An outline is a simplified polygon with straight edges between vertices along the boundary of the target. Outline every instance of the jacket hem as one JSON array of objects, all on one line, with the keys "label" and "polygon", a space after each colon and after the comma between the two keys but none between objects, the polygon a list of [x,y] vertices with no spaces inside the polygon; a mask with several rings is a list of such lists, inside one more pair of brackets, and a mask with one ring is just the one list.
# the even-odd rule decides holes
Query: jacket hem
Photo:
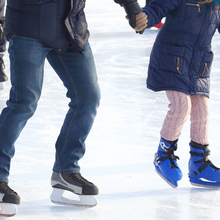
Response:
[{"label": "jacket hem", "polygon": [[205,96],[209,98],[209,93],[203,92],[190,92],[186,90],[180,89],[175,87],[171,88],[173,87],[168,88],[166,87],[167,88],[164,87],[156,88],[148,84],[147,83],[147,88],[155,92],[166,91],[175,91],[182,92],[188,95],[201,95]]}]

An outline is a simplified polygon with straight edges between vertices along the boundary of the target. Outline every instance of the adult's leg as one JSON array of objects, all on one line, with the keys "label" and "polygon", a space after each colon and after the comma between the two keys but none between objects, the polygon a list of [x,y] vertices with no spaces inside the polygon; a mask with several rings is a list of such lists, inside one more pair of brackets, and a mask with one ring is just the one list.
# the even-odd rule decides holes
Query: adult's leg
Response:
[{"label": "adult's leg", "polygon": [[49,62],[59,76],[67,90],[67,97],[70,98],[69,109],[67,113],[60,133],[56,143],[56,159],[53,170],[54,172],[63,174],[80,172],[78,162],[83,156],[85,152],[85,141],[93,124],[100,98],[100,93],[93,55],[88,41],[84,47],[85,51],[81,54],[70,48],[64,53],[59,54],[54,51],[50,52],[47,57]]},{"label": "adult's leg", "polygon": [[7,102],[7,107],[3,109],[3,110],[0,116],[0,181],[8,182],[9,171],[11,158],[13,157],[15,149],[14,144],[25,125],[27,121],[34,113],[36,109],[38,100],[39,100],[41,93],[43,77],[44,59],[45,61],[46,53],[41,43],[33,39],[28,38],[15,35],[10,38],[9,43],[10,64],[11,74],[11,87],[9,100]]}]

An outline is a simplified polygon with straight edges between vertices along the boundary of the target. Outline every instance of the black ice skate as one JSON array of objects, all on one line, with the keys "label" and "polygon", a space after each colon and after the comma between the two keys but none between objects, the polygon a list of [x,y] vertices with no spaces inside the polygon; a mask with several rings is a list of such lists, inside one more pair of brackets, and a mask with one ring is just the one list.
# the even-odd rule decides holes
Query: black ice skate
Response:
[{"label": "black ice skate", "polygon": [[0,55],[0,89],[4,89],[4,82],[8,80],[7,74],[6,76],[4,69],[5,67],[4,63],[3,58],[3,56],[5,55],[1,54]]},{"label": "black ice skate", "polygon": [[0,182],[0,216],[4,216],[9,217],[14,216],[17,212],[17,205],[21,204],[20,203],[20,198],[17,193],[10,188],[6,182]]},{"label": "black ice skate", "polygon": [[[97,186],[83,178],[80,173],[62,174],[60,174],[53,172],[51,179],[51,184],[53,188],[54,188],[50,198],[53,203],[61,205],[72,205],[85,206],[92,207],[96,205],[97,201],[94,195],[98,195],[99,191]],[[66,190],[71,192],[79,196],[79,200],[68,199],[63,196],[63,195]]]}]

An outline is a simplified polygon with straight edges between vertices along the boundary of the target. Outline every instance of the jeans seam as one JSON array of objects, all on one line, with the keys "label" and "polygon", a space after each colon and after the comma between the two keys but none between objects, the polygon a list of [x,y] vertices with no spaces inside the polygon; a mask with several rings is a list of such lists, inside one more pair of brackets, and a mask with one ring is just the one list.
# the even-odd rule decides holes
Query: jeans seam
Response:
[{"label": "jeans seam", "polygon": [[75,118],[76,113],[78,108],[78,99],[77,90],[76,90],[74,85],[74,81],[69,73],[68,69],[62,59],[58,53],[58,57],[63,65],[63,66],[67,73],[69,77],[74,90],[76,95],[76,100],[77,106],[74,112],[73,118],[72,118],[67,130],[65,137],[64,145],[62,151],[61,150],[60,155],[58,159],[59,159],[59,165],[61,169],[62,166],[60,164],[60,159],[62,154],[66,147],[67,143],[67,139],[69,132],[69,131],[72,126],[73,122]]}]

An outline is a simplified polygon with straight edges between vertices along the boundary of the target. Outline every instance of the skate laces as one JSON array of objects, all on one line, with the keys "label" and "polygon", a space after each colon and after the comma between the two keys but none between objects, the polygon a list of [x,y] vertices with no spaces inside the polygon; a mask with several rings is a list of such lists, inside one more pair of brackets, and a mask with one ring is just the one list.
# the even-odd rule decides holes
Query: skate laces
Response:
[{"label": "skate laces", "polygon": [[194,156],[202,157],[203,158],[197,161],[194,162],[197,163],[204,163],[198,168],[198,172],[201,173],[205,168],[209,166],[213,168],[215,172],[219,170],[220,170],[218,167],[214,166],[212,162],[208,159],[208,157],[210,154],[210,150],[205,149],[204,152],[205,153],[199,153],[191,151],[190,152],[191,155]]},{"label": "skate laces", "polygon": [[6,182],[0,182],[0,193],[5,193],[3,194],[9,193],[13,193],[17,194],[15,191],[10,188]]},{"label": "skate laces", "polygon": [[[165,160],[169,159],[169,160],[171,164],[171,169],[176,169],[178,168],[175,163],[174,161],[178,159],[179,159],[179,157],[175,155],[174,156],[174,151],[177,150],[177,146],[172,146],[168,148],[166,148],[166,151],[159,151],[161,153],[167,156],[162,157],[158,157],[156,160],[158,164],[159,163]],[[165,150],[165,148],[163,149]]]},{"label": "skate laces", "polygon": [[81,185],[82,185],[93,184],[87,180],[83,177],[82,177],[80,173],[72,173],[68,176],[72,179],[73,179],[73,180]]}]

